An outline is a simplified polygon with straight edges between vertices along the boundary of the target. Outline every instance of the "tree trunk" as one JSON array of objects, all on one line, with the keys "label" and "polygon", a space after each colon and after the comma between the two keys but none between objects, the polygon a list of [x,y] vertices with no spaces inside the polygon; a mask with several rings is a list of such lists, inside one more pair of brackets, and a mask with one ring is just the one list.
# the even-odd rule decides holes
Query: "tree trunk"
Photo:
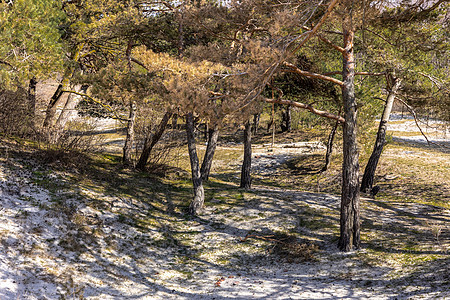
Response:
[{"label": "tree trunk", "polygon": [[345,18],[343,25],[344,46],[343,59],[343,82],[342,91],[344,108],[345,122],[343,128],[343,164],[341,205],[340,214],[340,233],[339,248],[343,251],[351,251],[353,247],[360,248],[360,213],[359,200],[360,196],[359,191],[359,170],[357,142],[356,138],[357,130],[357,108],[354,90],[355,63],[353,49],[354,31],[351,16],[352,11],[349,11]]},{"label": "tree trunk", "polygon": [[375,173],[379,159],[386,141],[386,134],[387,126],[395,98],[395,94],[400,86],[401,82],[398,78],[393,78],[391,83],[388,83],[388,89],[390,85],[390,89],[383,112],[378,129],[377,136],[373,151],[366,166],[363,177],[361,185],[361,191],[365,192],[372,189],[374,178]]},{"label": "tree trunk", "polygon": [[189,113],[186,117],[186,127],[188,146],[191,168],[193,186],[194,192],[194,196],[190,204],[189,208],[189,212],[194,215],[197,215],[200,211],[204,204],[204,190],[200,171],[199,160],[197,155],[196,148],[194,133],[194,120],[193,113]]},{"label": "tree trunk", "polygon": [[127,128],[127,133],[124,147],[123,148],[123,164],[126,166],[131,166],[132,164],[132,150],[134,142],[134,127],[135,123],[137,106],[135,101],[131,101],[130,104],[130,110]]},{"label": "tree trunk", "polygon": [[[56,122],[56,127],[60,129],[64,129],[65,126],[70,117],[73,113],[76,107],[80,102],[83,98],[81,95],[73,94],[69,94],[63,109],[60,114]],[[76,86],[75,89],[76,92],[84,93],[84,95],[87,91],[88,85],[84,85],[80,86]]]},{"label": "tree trunk", "polygon": [[258,113],[253,115],[253,119],[252,134],[255,135],[257,134],[260,120],[260,115],[262,114]]},{"label": "tree trunk", "polygon": [[322,167],[321,172],[323,172],[327,171],[328,168],[330,163],[330,159],[333,151],[333,145],[335,134],[339,125],[340,121],[336,121],[329,135],[327,143],[327,149],[325,157],[325,164],[323,168]]},{"label": "tree trunk", "polygon": [[169,111],[166,111],[166,112],[160,122],[156,130],[151,136],[147,136],[144,142],[144,147],[141,154],[138,162],[136,166],[136,168],[140,170],[144,170],[148,160],[151,152],[153,148],[160,139],[165,130],[167,126],[167,124],[173,114]]},{"label": "tree trunk", "polygon": [[244,134],[244,158],[241,171],[241,181],[240,186],[241,188],[250,189],[251,187],[251,157],[252,153],[251,144],[251,128],[249,120],[245,125]]},{"label": "tree trunk", "polygon": [[287,104],[286,109],[283,113],[282,111],[282,124],[281,126],[282,132],[286,132],[291,130],[291,106]]},{"label": "tree trunk", "polygon": [[46,116],[43,123],[43,127],[48,129],[49,128],[50,128],[55,124],[56,114],[57,107],[61,104],[63,100],[62,95],[64,94],[63,90],[64,91],[68,85],[69,81],[68,79],[63,79],[61,83],[58,85],[57,89],[54,93],[47,107],[46,114]]},{"label": "tree trunk", "polygon": [[178,114],[173,114],[172,119],[172,129],[179,129],[178,122]]},{"label": "tree trunk", "polygon": [[212,124],[208,130],[208,135],[206,151],[204,157],[201,168],[201,177],[203,181],[208,181],[211,167],[212,165],[213,157],[217,146],[217,142],[219,133],[218,126],[217,124]]},{"label": "tree trunk", "polygon": [[35,128],[35,124],[36,114],[35,115],[36,107],[36,86],[37,82],[35,77],[31,78],[33,79],[30,79],[28,91],[28,104],[30,115],[31,121],[31,125],[33,128],[34,129]]}]

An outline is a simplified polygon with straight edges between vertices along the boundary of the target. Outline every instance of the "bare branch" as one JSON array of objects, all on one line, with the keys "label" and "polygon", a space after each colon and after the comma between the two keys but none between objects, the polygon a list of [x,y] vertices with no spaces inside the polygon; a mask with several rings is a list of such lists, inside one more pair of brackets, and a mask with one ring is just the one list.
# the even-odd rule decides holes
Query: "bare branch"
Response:
[{"label": "bare branch", "polygon": [[326,12],[319,21],[314,27],[308,34],[303,41],[292,50],[288,55],[291,55],[306,44],[316,33],[320,28],[331,13],[334,7],[338,4],[339,0],[332,0],[330,4],[329,4]]},{"label": "bare branch", "polygon": [[366,26],[364,29],[364,30],[369,32],[375,35],[387,43],[392,46],[394,46],[394,44],[389,41],[384,37],[376,32],[367,28]]},{"label": "bare branch", "polygon": [[15,70],[15,67],[6,61],[2,60],[0,60],[0,64],[3,64],[10,67]]},{"label": "bare branch", "polygon": [[[345,49],[335,44],[328,39],[323,36],[319,34],[317,34],[317,37],[324,42],[336,50],[342,53],[346,52],[345,51]],[[305,28],[303,29],[310,30],[308,27],[304,26],[302,27]]]},{"label": "bare branch", "polygon": [[[355,75],[375,76],[382,76],[386,74],[385,72],[371,73],[373,72],[355,72]],[[323,73],[322,75],[326,76],[333,75],[342,75],[342,71],[333,71],[331,72]]]},{"label": "bare branch", "polygon": [[355,75],[359,75],[372,76],[381,76],[386,75],[386,72],[379,72],[375,73],[371,72],[355,72]]},{"label": "bare branch", "polygon": [[317,35],[318,38],[335,49],[336,50],[342,53],[346,52],[345,51],[345,49],[335,44],[326,38],[321,35]]},{"label": "bare branch", "polygon": [[290,105],[304,109],[306,109],[315,114],[327,118],[336,120],[341,123],[345,123],[345,119],[343,117],[324,111],[316,109],[310,105],[298,102],[292,101],[293,100],[275,99],[265,98],[265,102],[281,104]]},{"label": "bare branch", "polygon": [[290,63],[285,62],[284,65],[285,66],[289,68],[290,69],[286,71],[295,73],[309,78],[313,78],[325,80],[337,84],[341,86],[343,86],[343,82],[339,80],[332,77],[327,76],[320,74],[315,73],[301,70],[301,69]]},{"label": "bare branch", "polygon": [[94,98],[84,93],[77,92],[72,90],[62,90],[61,93],[67,92],[68,93],[72,93],[86,98],[92,102],[93,102],[100,105],[115,115],[111,118],[116,119],[120,121],[124,121],[126,122],[129,120],[124,118],[123,118],[120,116],[118,114],[111,106],[103,103],[101,101]]},{"label": "bare branch", "polygon": [[130,60],[135,63],[142,67],[149,72],[149,70],[145,65],[145,64],[138,60],[130,56]]},{"label": "bare branch", "polygon": [[417,73],[427,78],[440,89],[443,88],[444,90],[448,90],[448,88],[444,86],[445,85],[436,78],[428,74],[421,72],[419,72]]},{"label": "bare branch", "polygon": [[432,145],[440,146],[438,147],[450,148],[444,145],[443,145],[430,141],[426,135],[423,131],[419,124],[419,123],[416,112],[414,110],[411,106],[406,103],[407,102],[397,96],[395,96],[395,98],[405,105],[405,106],[410,112],[413,116],[415,123],[417,127],[429,145],[434,144]]}]

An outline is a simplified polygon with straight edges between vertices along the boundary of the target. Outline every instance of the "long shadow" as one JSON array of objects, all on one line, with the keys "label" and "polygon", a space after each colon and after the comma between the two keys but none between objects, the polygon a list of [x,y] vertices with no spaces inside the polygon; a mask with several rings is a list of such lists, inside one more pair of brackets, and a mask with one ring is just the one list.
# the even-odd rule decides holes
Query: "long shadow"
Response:
[{"label": "long shadow", "polygon": [[[154,296],[158,291],[187,299],[212,299],[211,295],[174,290],[163,284],[156,283],[158,277],[157,272],[162,268],[171,269],[167,264],[171,263],[179,269],[190,268],[188,263],[179,262],[180,257],[208,269],[222,270],[235,273],[237,269],[234,265],[225,265],[201,259],[198,255],[198,248],[186,244],[180,236],[191,233],[197,229],[181,229],[178,224],[186,222],[203,225],[201,232],[216,232],[235,236],[238,244],[240,237],[244,237],[249,233],[249,229],[241,227],[239,222],[230,222],[205,216],[193,217],[185,213],[191,194],[190,181],[170,183],[160,178],[141,173],[135,173],[89,160],[88,167],[78,168],[78,179],[66,180],[70,193],[66,198],[59,199],[60,205],[54,209],[64,217],[64,223],[68,231],[75,234],[68,234],[63,245],[55,245],[49,240],[45,246],[49,255],[75,262],[86,270],[89,275],[105,283],[91,288],[85,279],[79,280],[78,285],[86,285],[86,296],[99,297],[111,296],[120,299],[135,299]],[[222,214],[227,215],[250,209],[262,214],[270,212],[270,216],[263,219],[268,223],[276,224],[287,215],[298,221],[291,229],[300,231],[323,245],[331,243],[335,238],[332,234],[323,230],[332,224],[338,224],[338,197],[303,192],[275,190],[269,188],[246,191],[237,189],[235,185],[226,183],[213,182],[206,184],[207,206],[224,191],[241,195],[235,200],[224,199],[222,203],[224,207]],[[340,297],[345,299],[361,297],[353,292],[354,283],[329,276],[317,276],[315,285],[301,279],[303,274],[298,274],[298,282],[301,287],[293,288],[294,277],[280,276],[288,284],[282,283],[259,299],[281,299],[289,297],[289,293],[310,291],[318,288],[323,290],[322,298],[335,299]],[[77,211],[75,203],[94,207],[105,215],[85,217],[84,224],[75,221]],[[127,281],[142,288],[140,294],[125,294],[116,285],[118,281]],[[103,240],[94,232],[109,227],[117,231],[104,238],[112,249],[107,253],[101,253]],[[55,282],[61,279],[40,268],[37,262],[28,267],[27,272],[41,276],[45,275]],[[258,225],[257,219],[251,233],[255,235],[263,235],[273,233],[273,228]],[[331,291],[326,291],[330,281],[347,291],[345,295],[336,297]],[[388,253],[395,251],[413,254],[442,254],[417,250],[416,252],[400,249],[382,248],[378,250]],[[224,294],[212,288],[215,299],[249,299],[244,297]],[[395,216],[411,217],[410,213],[396,208],[378,205],[384,209],[389,209]],[[397,222],[398,230],[414,235],[414,232],[408,230],[408,224]],[[106,197],[85,194],[85,189],[94,189]],[[149,262],[147,266],[138,262],[144,257],[150,257],[154,263]],[[381,234],[389,233],[392,229],[375,227],[376,231]],[[380,280],[377,284],[387,285],[392,282]],[[253,195],[252,199],[244,198],[247,193]],[[77,257],[73,258],[73,251],[76,247]],[[241,258],[245,259],[246,253],[240,253]],[[10,294],[0,294],[0,299]],[[114,212],[114,216],[108,217],[109,212]],[[321,217],[317,221],[313,218],[317,216]],[[331,213],[324,214],[324,209]],[[377,205],[374,199],[371,204]],[[433,291],[430,285],[428,292]]]},{"label": "long shadow", "polygon": [[406,145],[415,148],[426,150],[431,150],[443,153],[450,153],[450,141],[438,141],[431,143],[433,144],[428,144],[425,140],[423,141],[417,141],[417,140],[406,137],[394,137],[396,136],[392,137],[393,142],[397,143],[401,145]]},{"label": "long shadow", "polygon": [[289,169],[292,174],[297,176],[300,175],[310,175],[319,174],[323,166],[323,155],[315,154],[310,154],[308,155],[299,155],[298,157],[290,159],[285,163],[286,168]]},{"label": "long shadow", "polygon": [[68,131],[68,133],[72,135],[85,136],[91,136],[105,134],[118,133],[122,134],[126,134],[126,128],[114,128],[112,129],[97,130],[87,131]]}]

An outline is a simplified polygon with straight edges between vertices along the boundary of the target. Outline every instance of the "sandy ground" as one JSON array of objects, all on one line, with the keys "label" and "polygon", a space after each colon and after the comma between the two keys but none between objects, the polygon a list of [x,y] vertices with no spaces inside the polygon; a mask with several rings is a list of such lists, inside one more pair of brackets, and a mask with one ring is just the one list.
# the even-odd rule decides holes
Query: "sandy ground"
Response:
[{"label": "sandy ground", "polygon": [[[357,259],[361,252],[339,253],[332,242],[318,239],[321,249],[315,260],[310,262],[290,263],[276,259],[263,251],[247,249],[239,241],[253,231],[262,235],[284,227],[295,227],[300,208],[334,210],[339,206],[339,198],[328,195],[257,187],[258,199],[248,199],[225,213],[217,213],[218,207],[208,206],[200,218],[187,221],[175,217],[176,224],[166,223],[157,230],[140,231],[119,217],[126,211],[136,213],[150,208],[146,204],[96,193],[91,190],[83,190],[86,199],[102,199],[111,203],[112,209],[108,211],[94,208],[85,200],[62,196],[69,192],[63,189],[50,192],[31,183],[33,173],[42,172],[42,168],[30,166],[28,161],[15,162],[11,160],[0,164],[1,209],[0,220],[1,245],[0,260],[0,299],[127,299],[416,299],[444,299],[450,297],[448,265],[431,265],[418,273],[403,270],[401,275],[395,276],[395,264],[375,267]],[[161,241],[161,236],[173,236],[177,232],[192,232],[195,246],[207,250],[195,257],[196,248],[178,244],[174,236],[163,241],[167,245],[151,246],[153,241]],[[56,204],[53,199],[59,195],[62,202]],[[228,264],[218,263],[231,257]],[[51,180],[63,180],[49,174]]]},{"label": "sandy ground", "polygon": [[[298,224],[298,215],[308,210],[337,211],[340,199],[335,196],[261,187],[255,187],[255,196],[248,196],[236,206],[221,208],[222,198],[213,199],[200,217],[189,220],[175,213],[171,220],[155,217],[155,224],[142,231],[128,216],[147,216],[145,212],[152,209],[148,203],[113,196],[84,187],[66,187],[64,174],[54,174],[30,160],[17,160],[6,158],[0,161],[0,299],[230,299],[450,299],[449,256],[410,270],[399,268],[395,261],[383,265],[371,264],[358,258],[365,250],[348,253],[337,252],[334,241],[319,232],[312,233]],[[298,262],[286,262],[267,253],[267,245],[257,239],[243,244],[242,239],[249,233],[264,235],[278,230],[297,227],[315,239],[320,248],[314,261]],[[263,151],[254,151],[253,171],[262,174],[271,174],[294,153],[313,151],[317,145],[297,148],[280,148],[269,154]],[[436,217],[448,232],[450,215],[447,211]],[[416,204],[397,208],[403,213],[416,213],[419,208]],[[377,208],[368,206],[363,213],[367,216],[377,220]],[[399,216],[393,211],[379,220],[381,226]],[[92,205],[96,200],[107,204],[108,208]],[[42,181],[51,182],[48,189],[42,189]],[[41,184],[36,184],[37,177]]]}]

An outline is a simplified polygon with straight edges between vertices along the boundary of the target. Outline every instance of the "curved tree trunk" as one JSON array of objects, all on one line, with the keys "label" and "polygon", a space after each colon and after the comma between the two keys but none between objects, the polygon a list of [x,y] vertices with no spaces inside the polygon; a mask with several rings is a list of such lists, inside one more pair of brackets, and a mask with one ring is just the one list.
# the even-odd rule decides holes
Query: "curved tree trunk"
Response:
[{"label": "curved tree trunk", "polygon": [[252,153],[251,144],[251,126],[249,121],[245,124],[244,135],[244,158],[241,171],[241,181],[240,186],[241,188],[250,189],[251,187],[251,157]]},{"label": "curved tree trunk", "polygon": [[210,125],[210,127],[208,130],[208,136],[207,145],[204,157],[201,168],[201,177],[203,181],[208,181],[214,155],[217,145],[217,143],[219,132],[217,123],[213,125]]},{"label": "curved tree trunk", "polygon": [[333,145],[335,134],[339,125],[340,121],[336,121],[329,135],[327,143],[327,149],[325,157],[325,164],[323,168],[322,167],[321,172],[323,172],[327,171],[330,163],[330,159],[333,151]]},{"label": "curved tree trunk", "polygon": [[360,248],[360,211],[359,202],[360,198],[359,189],[359,170],[357,142],[356,138],[357,128],[357,108],[354,89],[355,64],[353,50],[354,29],[351,19],[351,12],[349,12],[345,18],[343,26],[344,45],[343,60],[343,82],[342,91],[344,108],[345,122],[343,128],[343,164],[341,205],[340,214],[340,231],[339,248],[343,251],[349,251],[354,248]]},{"label": "curved tree trunk", "polygon": [[379,126],[376,140],[373,151],[366,166],[363,177],[361,185],[361,191],[365,192],[372,189],[374,178],[375,173],[379,159],[386,141],[386,134],[387,126],[395,98],[395,94],[400,86],[401,82],[398,78],[393,78],[391,83],[388,83],[388,88],[391,87],[388,95]]},{"label": "curved tree trunk", "polygon": [[46,116],[43,123],[43,127],[48,129],[54,126],[56,119],[56,112],[57,108],[61,103],[62,105],[64,91],[67,87],[69,83],[69,79],[63,79],[61,83],[58,85],[57,89],[54,93],[47,107],[46,114]]},{"label": "curved tree trunk", "polygon": [[[63,109],[60,114],[56,122],[56,127],[60,129],[64,129],[65,126],[70,117],[73,113],[76,107],[81,101],[84,98],[80,95],[76,94],[69,94]],[[85,94],[87,92],[88,86],[89,85],[80,85],[82,86],[76,86],[74,91]]]},{"label": "curved tree trunk", "polygon": [[124,147],[123,148],[123,164],[126,166],[131,166],[132,164],[132,150],[134,142],[134,129],[136,114],[137,107],[136,106],[136,102],[131,100],[130,105],[130,111],[127,128],[127,133]]},{"label": "curved tree trunk", "polygon": [[136,168],[140,170],[144,170],[149,158],[151,152],[153,148],[160,139],[165,130],[167,126],[167,124],[173,114],[169,111],[166,111],[166,112],[160,122],[155,132],[151,134],[151,137],[147,136],[144,142],[144,147],[141,154],[138,162],[136,166]]},{"label": "curved tree trunk", "polygon": [[204,204],[204,190],[200,171],[199,160],[197,155],[196,148],[194,132],[194,118],[192,113],[188,113],[186,117],[186,127],[188,146],[191,168],[193,186],[194,192],[194,196],[190,204],[189,208],[189,212],[194,215],[197,215],[200,211]]}]

